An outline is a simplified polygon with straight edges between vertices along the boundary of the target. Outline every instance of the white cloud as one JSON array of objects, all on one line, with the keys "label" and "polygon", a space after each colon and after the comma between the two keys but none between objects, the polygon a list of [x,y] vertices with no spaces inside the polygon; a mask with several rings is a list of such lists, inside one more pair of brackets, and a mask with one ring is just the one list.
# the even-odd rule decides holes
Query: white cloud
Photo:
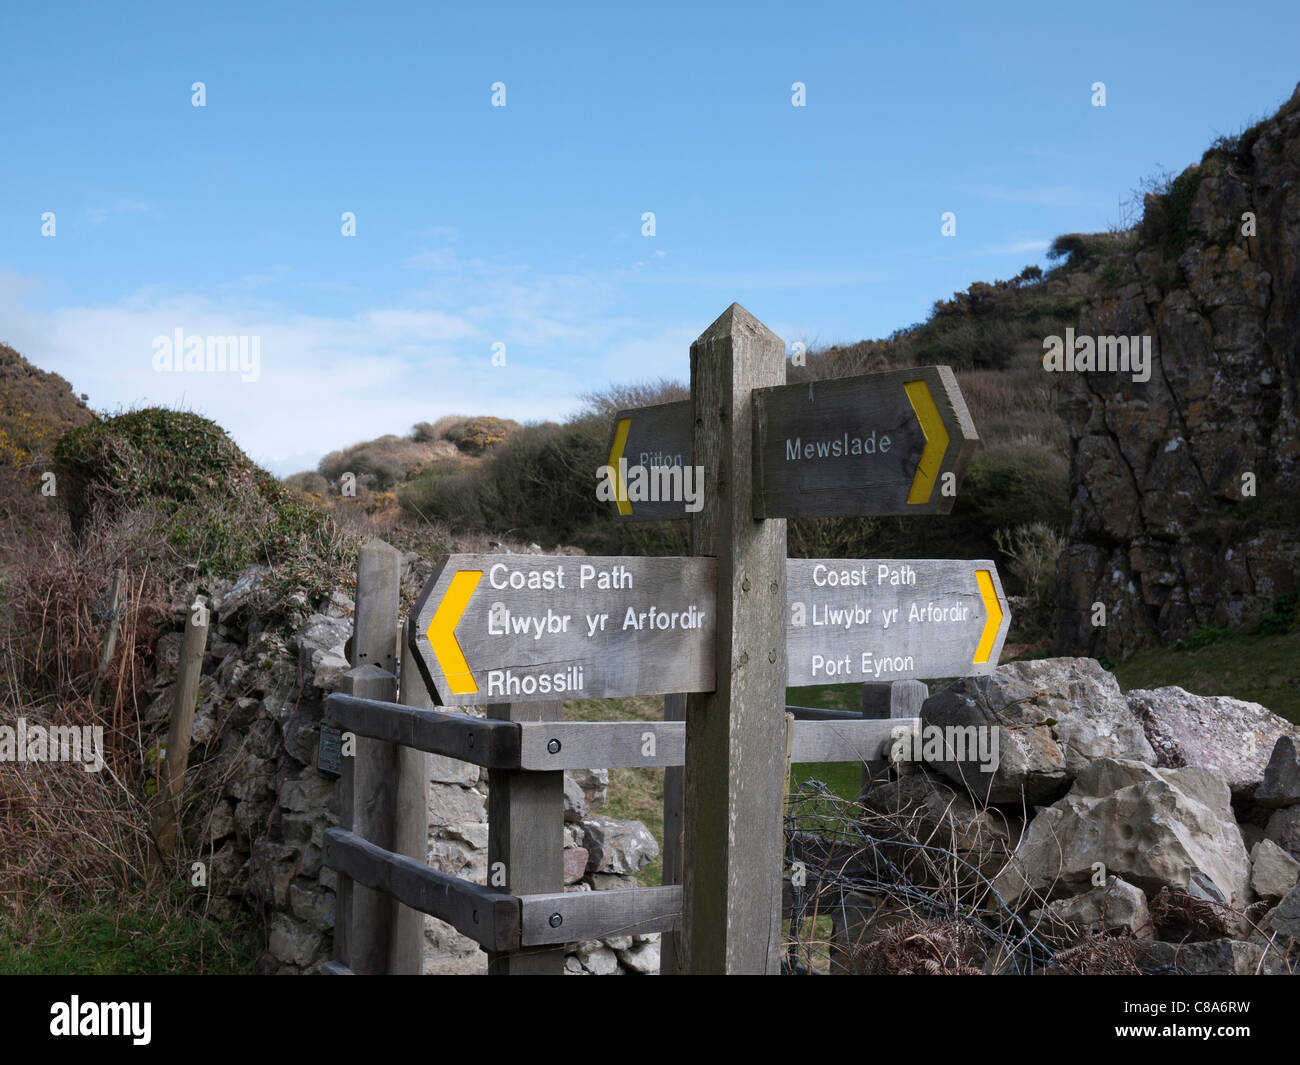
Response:
[{"label": "white cloud", "polygon": [[[376,308],[348,317],[286,314],[214,303],[199,296],[137,293],[116,307],[65,306],[43,312],[27,309],[35,286],[21,277],[0,277],[0,319],[8,323],[6,340],[37,366],[61,374],[99,410],[152,405],[188,408],[221,424],[250,455],[281,475],[314,464],[324,452],[385,433],[405,433],[413,423],[451,413],[490,413],[519,420],[558,419],[568,412],[588,383],[576,368],[552,369],[544,359],[528,360],[510,351],[506,367],[492,367],[490,344],[480,327],[461,316],[411,307]],[[242,382],[238,373],[158,372],[153,369],[154,337],[171,336],[178,327],[187,336],[247,336],[260,338],[260,375],[256,381]]]}]

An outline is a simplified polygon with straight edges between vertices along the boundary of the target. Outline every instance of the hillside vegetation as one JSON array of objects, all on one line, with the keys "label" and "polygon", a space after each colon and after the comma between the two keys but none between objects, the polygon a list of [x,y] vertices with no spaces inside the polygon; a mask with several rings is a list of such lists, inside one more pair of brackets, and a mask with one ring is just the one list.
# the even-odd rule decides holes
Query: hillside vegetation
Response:
[{"label": "hillside vegetation", "polygon": [[[1088,257],[1060,254],[1066,261],[1046,275],[1032,266],[1011,280],[976,284],[936,304],[928,320],[885,338],[809,352],[804,365],[788,365],[789,381],[835,378],[891,368],[938,363],[953,366],[981,439],[952,514],[940,517],[801,519],[789,523],[789,552],[794,557],[989,557],[998,560],[1010,592],[1019,597],[1013,642],[1041,641],[1050,611],[1051,573],[1068,519],[1066,437],[1054,405],[1051,381],[1041,370],[1041,337],[1074,322],[1092,278]],[[476,446],[466,447],[465,433],[495,420],[459,417],[417,427],[408,436],[386,436],[333,452],[315,470],[295,475],[286,482],[337,508],[358,506],[373,513],[401,512],[408,521],[444,523],[453,530],[534,541],[547,550],[569,545],[598,554],[686,554],[689,523],[618,523],[608,505],[595,498],[596,470],[607,461],[613,416],[616,410],[688,398],[686,382],[661,380],[610,388],[584,397],[578,411],[564,423],[503,424],[501,432],[474,432]],[[345,473],[355,475],[355,499],[341,492]]]}]

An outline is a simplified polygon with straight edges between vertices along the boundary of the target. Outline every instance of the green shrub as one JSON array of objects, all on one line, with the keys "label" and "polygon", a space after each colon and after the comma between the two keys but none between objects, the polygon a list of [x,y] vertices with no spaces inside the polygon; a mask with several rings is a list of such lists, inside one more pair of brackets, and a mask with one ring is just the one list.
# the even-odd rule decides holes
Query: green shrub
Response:
[{"label": "green shrub", "polygon": [[283,603],[291,591],[302,590],[313,603],[338,584],[350,565],[351,549],[332,522],[319,508],[249,460],[218,425],[190,412],[145,407],[79,427],[64,435],[53,450],[74,530],[80,531],[98,499],[111,509],[139,508],[157,516],[156,529],[196,574],[230,578],[252,562],[277,566]]},{"label": "green shrub", "polygon": [[1204,627],[1197,630],[1192,636],[1175,641],[1171,644],[1175,650],[1184,651],[1193,651],[1233,637],[1232,630],[1224,627]]},{"label": "green shrub", "polygon": [[448,440],[464,453],[476,456],[503,442],[518,429],[518,423],[511,420],[485,416],[458,420],[442,430],[442,438]]},{"label": "green shrub", "polygon": [[1269,611],[1257,618],[1251,630],[1251,635],[1276,635],[1300,630],[1300,592],[1291,592],[1274,598],[1271,603]]}]

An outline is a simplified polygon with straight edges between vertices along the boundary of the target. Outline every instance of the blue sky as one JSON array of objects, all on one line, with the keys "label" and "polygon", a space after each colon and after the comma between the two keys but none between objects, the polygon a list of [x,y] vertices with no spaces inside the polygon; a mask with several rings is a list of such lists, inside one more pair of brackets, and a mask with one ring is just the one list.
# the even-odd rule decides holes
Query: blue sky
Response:
[{"label": "blue sky", "polygon": [[[686,379],[689,342],[735,299],[790,343],[817,344],[879,336],[924,318],[933,302],[974,281],[1013,276],[1062,232],[1103,230],[1144,175],[1193,163],[1212,139],[1272,112],[1300,81],[1300,5],[1203,3],[979,4],[333,4],[33,5],[6,14],[7,54],[0,70],[0,337],[41,367],[61,373],[100,410],[150,403],[189,407],[221,422],[251,456],[281,474],[313,466],[326,450],[449,413],[492,413],[529,421],[567,415],[585,390],[662,375]],[[155,336],[259,336],[260,377],[155,371]],[[956,212],[957,236],[941,236],[942,212]],[[356,213],[356,237],[341,235],[343,211]],[[192,107],[192,83],[204,82],[207,106]],[[492,107],[492,83],[504,82],[506,107]],[[56,236],[41,236],[43,213],[55,212]],[[806,84],[806,107],[791,106],[795,81]],[[1106,107],[1091,105],[1095,81],[1106,83]],[[641,235],[645,211],[655,212],[655,236]]]}]

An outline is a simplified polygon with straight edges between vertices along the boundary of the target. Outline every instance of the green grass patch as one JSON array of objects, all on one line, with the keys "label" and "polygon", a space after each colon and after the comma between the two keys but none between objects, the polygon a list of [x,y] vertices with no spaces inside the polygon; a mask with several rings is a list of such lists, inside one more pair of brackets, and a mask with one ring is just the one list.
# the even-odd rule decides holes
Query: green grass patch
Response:
[{"label": "green grass patch", "polygon": [[[660,855],[634,876],[644,886],[658,886],[662,885],[663,813],[663,786],[664,770],[660,768],[610,768],[607,804],[591,813],[617,819],[642,821],[660,846]],[[636,697],[634,698],[572,701],[565,704],[565,721],[660,721],[663,717],[663,697]]]},{"label": "green grass patch", "polygon": [[1123,690],[1177,685],[1192,693],[1206,696],[1225,695],[1258,703],[1293,722],[1300,723],[1300,631],[1263,636],[1230,634],[1204,642],[1192,637],[1178,643],[1196,645],[1181,651],[1177,644],[1139,652],[1113,668]]},{"label": "green grass patch", "polygon": [[206,918],[197,913],[123,912],[120,903],[103,903],[80,911],[37,915],[19,926],[0,926],[0,975],[251,974],[263,943],[262,929],[249,917],[236,922]]}]

